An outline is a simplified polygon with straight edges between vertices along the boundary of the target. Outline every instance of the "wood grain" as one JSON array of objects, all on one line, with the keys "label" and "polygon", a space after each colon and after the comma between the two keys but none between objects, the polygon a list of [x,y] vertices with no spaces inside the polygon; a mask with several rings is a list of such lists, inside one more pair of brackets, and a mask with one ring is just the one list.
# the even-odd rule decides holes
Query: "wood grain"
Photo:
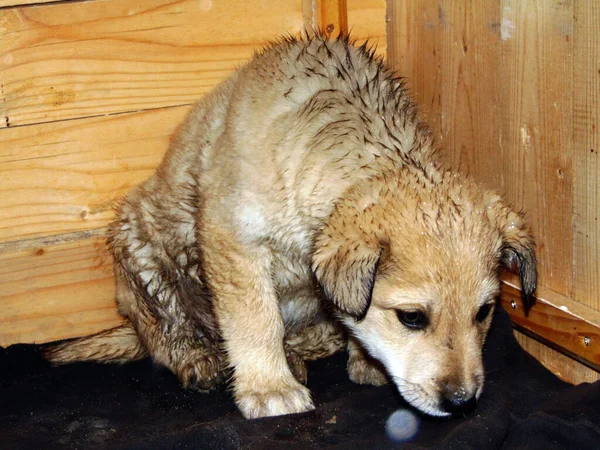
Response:
[{"label": "wood grain", "polygon": [[188,107],[176,107],[138,113],[69,121],[25,127],[10,128],[0,131],[2,138],[0,149],[0,243],[41,236],[98,228],[106,225],[113,216],[112,204],[131,188],[150,176],[168,147],[170,136],[187,111]]},{"label": "wood grain", "polygon": [[502,113],[502,143],[504,179],[503,188],[509,201],[525,210],[537,241],[541,284],[568,297],[573,296],[573,222],[572,115],[564,112],[572,111],[573,42],[570,38],[573,16],[573,3],[556,1],[520,2],[516,0],[503,3],[501,23],[512,23],[514,27],[502,38],[502,76],[505,81],[501,86],[502,98],[507,100]]},{"label": "wood grain", "polygon": [[572,211],[571,124],[570,115],[563,112],[571,110],[570,60],[571,44],[557,29],[568,23],[570,11],[567,4],[554,2],[503,2],[479,2],[426,1],[422,2],[393,2],[393,40],[390,46],[390,60],[401,74],[409,77],[409,84],[454,167],[471,174],[476,179],[505,194],[508,202],[525,211],[539,244],[538,249],[541,282],[553,289],[570,296],[572,283],[572,234],[570,214],[546,214],[551,203],[557,211]]},{"label": "wood grain", "polygon": [[303,25],[301,0],[283,0],[265,2],[194,0],[107,0],[40,5],[33,7],[0,10],[0,79],[2,87],[2,127],[101,115],[192,103],[209,90],[252,55],[254,50],[280,34],[299,32]]},{"label": "wood grain", "polygon": [[346,0],[315,0],[314,5],[315,12],[314,13],[315,17],[314,24],[317,28],[324,31],[329,35],[346,34],[348,31],[348,6]]},{"label": "wood grain", "polygon": [[348,26],[350,34],[361,43],[367,40],[375,46],[376,54],[387,59],[387,8],[385,0],[346,0],[347,8]]},{"label": "wood grain", "polygon": [[21,342],[28,343],[35,342],[39,343],[90,334],[119,324],[121,320],[116,311],[114,297],[114,282],[112,272],[112,261],[104,246],[104,238],[99,236],[93,238],[59,245],[42,246],[25,251],[0,255],[0,302],[2,306],[0,316],[0,346]]},{"label": "wood grain", "polygon": [[574,10],[573,31],[572,39],[574,44],[573,65],[573,145],[574,191],[573,229],[574,237],[573,263],[574,283],[574,295],[580,302],[596,309],[600,309],[600,227],[599,223],[600,207],[600,165],[598,159],[600,147],[600,34],[598,30],[600,23],[600,5],[594,0],[573,1]]},{"label": "wood grain", "polygon": [[585,382],[594,382],[600,380],[600,374],[596,371],[565,355],[547,346],[543,345],[537,340],[526,335],[515,329],[514,334],[521,347],[534,357],[545,367],[562,380],[576,385]]},{"label": "wood grain", "polygon": [[[386,0],[303,0],[305,15],[305,26],[309,29],[321,29],[331,36],[337,36],[341,30],[342,33],[349,32],[352,38],[356,40],[359,45],[368,40],[374,45],[377,54],[385,58],[387,54],[387,15]],[[331,26],[329,32],[327,26]]]},{"label": "wood grain", "polygon": [[498,125],[501,116],[500,105],[500,48],[495,26],[499,15],[499,6],[494,2],[480,2],[475,5],[471,2],[429,1],[414,1],[410,2],[390,2],[390,26],[389,59],[400,75],[405,77],[414,97],[421,106],[423,115],[433,128],[439,143],[447,149],[446,156],[456,168],[474,175],[485,175],[486,184],[496,189],[502,188],[502,172],[497,170],[502,161],[502,155],[499,151],[500,135],[501,131]]},{"label": "wood grain", "polygon": [[594,1],[564,2],[558,0],[470,2],[426,1],[390,2],[389,60],[401,74],[407,76],[414,94],[454,166],[471,174],[474,178],[503,193],[508,202],[525,211],[537,242],[541,286],[595,311],[600,310],[600,248],[597,212],[600,208],[599,168],[597,163],[599,100],[600,35],[598,31],[600,16],[599,6]]},{"label": "wood grain", "polygon": [[61,1],[65,0],[0,0],[0,8],[34,5],[46,3],[52,3]]}]

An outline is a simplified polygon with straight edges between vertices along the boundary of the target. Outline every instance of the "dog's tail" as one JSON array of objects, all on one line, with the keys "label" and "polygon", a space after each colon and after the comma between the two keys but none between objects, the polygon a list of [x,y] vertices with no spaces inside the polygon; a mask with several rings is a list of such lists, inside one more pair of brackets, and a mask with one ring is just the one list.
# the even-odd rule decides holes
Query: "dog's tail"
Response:
[{"label": "dog's tail", "polygon": [[89,336],[72,340],[59,344],[49,346],[43,350],[44,357],[54,365],[58,365],[84,361],[90,361],[104,363],[123,363],[140,359],[147,356],[147,352],[140,342],[131,324],[127,322],[120,326]]}]

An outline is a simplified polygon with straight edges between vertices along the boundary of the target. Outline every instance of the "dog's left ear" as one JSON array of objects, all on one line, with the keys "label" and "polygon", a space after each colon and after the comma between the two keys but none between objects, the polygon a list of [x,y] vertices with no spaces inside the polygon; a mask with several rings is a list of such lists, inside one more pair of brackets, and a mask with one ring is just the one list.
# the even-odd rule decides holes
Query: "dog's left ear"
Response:
[{"label": "dog's left ear", "polygon": [[382,252],[382,247],[373,242],[369,242],[365,235],[352,229],[343,232],[329,227],[316,239],[315,250],[313,254],[313,270],[326,296],[334,305],[338,311],[359,321],[364,318],[369,308],[376,275]]},{"label": "dog's left ear", "polygon": [[502,263],[509,269],[514,272],[518,271],[521,282],[523,300],[527,311],[534,305],[534,299],[532,296],[536,289],[537,283],[537,263],[535,253],[535,244],[522,215],[518,214],[506,207],[502,207],[502,212],[499,216],[499,226],[502,239]]}]

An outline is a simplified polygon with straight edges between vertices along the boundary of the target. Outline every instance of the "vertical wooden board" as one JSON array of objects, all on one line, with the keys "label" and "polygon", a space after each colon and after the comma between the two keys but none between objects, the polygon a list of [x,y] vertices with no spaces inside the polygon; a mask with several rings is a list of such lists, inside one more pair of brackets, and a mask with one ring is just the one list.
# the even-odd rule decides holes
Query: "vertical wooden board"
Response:
[{"label": "vertical wooden board", "polygon": [[106,251],[104,236],[59,245],[41,246],[18,252],[0,255],[0,346],[21,342],[45,342],[90,334],[119,324],[122,320],[116,311],[114,297],[115,292],[111,257]]},{"label": "vertical wooden board", "polygon": [[368,40],[376,45],[376,53],[385,58],[387,54],[386,0],[346,0],[348,20],[348,27],[351,35],[361,41]]},{"label": "vertical wooden board", "polygon": [[571,383],[576,384],[584,382],[594,382],[600,379],[600,374],[592,369],[535,340],[520,332],[515,330],[515,336],[520,344],[525,350],[539,361],[550,371],[560,378]]},{"label": "vertical wooden board", "polygon": [[11,128],[0,131],[2,142],[0,146],[0,243],[41,236],[87,230],[104,226],[113,216],[112,206],[117,199],[152,174],[168,147],[170,138],[176,126],[183,118],[189,107],[182,106],[129,114],[125,114]]},{"label": "vertical wooden board", "polygon": [[[598,310],[599,251],[597,218],[598,202],[597,127],[600,66],[598,55],[598,7],[595,2],[561,2],[557,0],[541,0],[534,2],[508,0],[500,2],[390,1],[389,58],[401,75],[406,75],[415,96],[454,165],[503,193],[509,202],[525,211],[537,239],[541,284],[565,296]],[[573,360],[569,376],[577,379],[580,365]],[[565,365],[571,360],[562,356]],[[551,358],[549,350],[542,356]]]},{"label": "vertical wooden board", "polygon": [[411,90],[411,94],[419,104],[424,115],[436,134],[438,140],[442,140],[441,108],[442,107],[438,93],[442,71],[442,65],[439,54],[438,24],[437,13],[438,15],[437,2],[431,1],[395,1],[391,0],[388,4],[388,15],[390,19],[388,30],[388,61],[397,72],[399,76],[403,77]]},{"label": "vertical wooden board", "polygon": [[600,111],[600,6],[596,0],[574,1],[573,42],[574,46],[573,79],[573,146],[574,170],[574,213],[573,218],[575,297],[581,302],[600,311],[600,227],[599,223],[600,209],[600,165],[598,161],[600,149],[599,127]]},{"label": "vertical wooden board", "polygon": [[405,77],[428,122],[432,126],[440,144],[445,148],[447,157],[455,167],[468,173],[495,189],[502,189],[502,172],[498,170],[502,163],[500,126],[499,59],[501,49],[498,29],[499,15],[498,3],[491,2],[476,2],[427,1],[423,2],[390,2],[392,23],[390,30],[390,59],[400,75]]},{"label": "vertical wooden board", "polygon": [[572,62],[572,3],[549,0],[526,2],[509,0],[502,2],[454,2],[448,1],[390,2],[393,9],[390,57],[401,75],[409,76],[409,84],[454,166],[503,193],[516,208],[525,210],[539,244],[538,250],[541,272],[541,282],[566,295],[572,294],[572,233],[571,224],[573,171],[571,158]]},{"label": "vertical wooden board", "polygon": [[359,45],[368,40],[375,46],[377,55],[385,58],[387,54],[386,12],[387,8],[385,0],[303,0],[305,15],[305,26],[319,29],[328,35],[334,37],[341,33],[349,33],[352,38],[356,40]]},{"label": "vertical wooden board", "polygon": [[314,9],[314,26],[324,32],[330,35],[344,34],[348,32],[348,10],[346,0],[315,0],[311,2]]},{"label": "vertical wooden board", "polygon": [[2,89],[0,112],[4,117],[0,127],[12,126],[191,103],[211,88],[251,56],[254,50],[276,36],[285,33],[298,33],[303,25],[301,0],[286,0],[255,2],[236,0],[221,2],[209,0],[106,0],[82,2],[66,2],[0,10],[0,78]]},{"label": "vertical wooden board", "polygon": [[564,2],[556,0],[542,0],[535,2],[523,2],[516,0],[503,1],[500,31],[502,42],[502,63],[500,67],[502,110],[502,142],[503,164],[497,168],[504,173],[504,189],[510,201],[527,212],[527,217],[538,243],[537,252],[541,284],[568,297],[572,296],[573,243],[572,228],[573,195],[572,142],[572,72],[573,68],[572,47],[573,2]]}]

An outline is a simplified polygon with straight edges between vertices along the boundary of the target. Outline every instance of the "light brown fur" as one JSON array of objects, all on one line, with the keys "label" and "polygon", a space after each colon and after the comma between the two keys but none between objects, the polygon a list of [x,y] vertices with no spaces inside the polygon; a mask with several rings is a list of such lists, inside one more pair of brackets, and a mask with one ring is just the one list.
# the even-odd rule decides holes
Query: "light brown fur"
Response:
[{"label": "light brown fur", "polygon": [[[122,349],[103,334],[50,349],[47,356],[56,363],[77,360],[119,361],[147,354],[176,373],[185,385],[208,389],[233,371],[233,394],[242,413],[249,418],[306,411],[314,408],[307,387],[304,360],[327,356],[345,346],[345,333],[350,333],[348,373],[355,382],[381,384],[390,378],[409,402],[426,413],[440,416],[463,410],[482,392],[484,374],[480,355],[492,314],[475,319],[484,304],[493,302],[499,291],[499,269],[502,264],[519,268],[527,296],[536,288],[534,248],[522,218],[503,204],[500,198],[440,163],[429,130],[419,117],[401,82],[365,48],[354,48],[346,37],[331,41],[317,36],[307,40],[286,39],[265,49],[193,108],[155,175],[124,199],[108,237],[114,254],[118,306],[128,323],[113,332],[124,334]],[[426,326],[410,329],[405,316],[426,318]]]}]

